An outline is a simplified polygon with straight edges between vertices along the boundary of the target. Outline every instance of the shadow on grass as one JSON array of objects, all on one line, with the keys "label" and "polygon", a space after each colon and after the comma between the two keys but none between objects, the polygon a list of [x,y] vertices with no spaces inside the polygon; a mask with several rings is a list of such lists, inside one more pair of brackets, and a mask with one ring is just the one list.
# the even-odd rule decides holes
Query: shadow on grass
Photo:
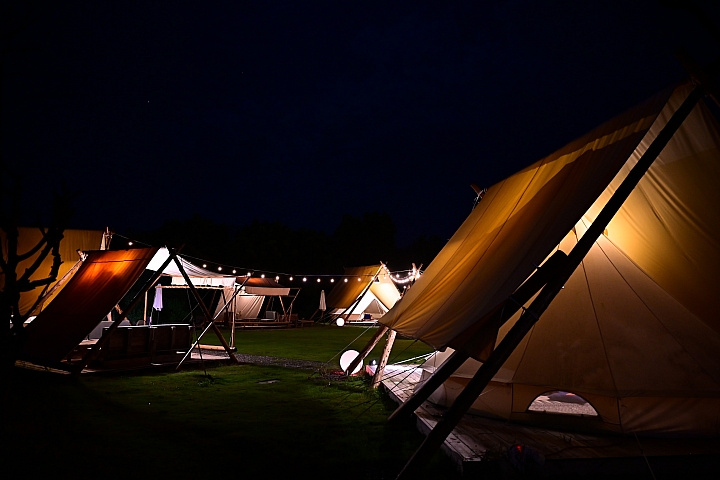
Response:
[{"label": "shadow on grass", "polygon": [[[246,478],[300,477],[307,478],[393,478],[423,439],[412,424],[388,425],[385,419],[395,406],[387,396],[368,389],[361,380],[331,381],[298,370],[244,365],[208,369],[209,377],[197,371],[168,374],[104,377],[71,377],[19,370],[15,374],[6,433],[13,446],[13,461],[22,466],[24,476],[51,475],[56,478],[214,478],[227,475],[241,475]],[[454,478],[454,466],[439,452],[425,471],[424,478]]]}]

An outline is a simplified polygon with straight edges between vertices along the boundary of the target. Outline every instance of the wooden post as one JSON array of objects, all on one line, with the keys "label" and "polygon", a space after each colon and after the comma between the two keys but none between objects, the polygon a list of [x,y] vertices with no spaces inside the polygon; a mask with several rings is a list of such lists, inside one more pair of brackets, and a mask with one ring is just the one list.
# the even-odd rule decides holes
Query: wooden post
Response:
[{"label": "wooden post", "polygon": [[[92,361],[93,361],[108,341],[111,335],[117,328],[124,318],[124,316],[135,308],[145,293],[155,284],[162,274],[163,270],[168,266],[172,258],[171,254],[145,285],[141,291],[134,297],[125,311],[121,311],[116,304],[115,308],[119,313],[117,318],[108,328],[108,329],[95,344],[83,357],[81,361],[73,366],[73,373],[79,373]],[[182,249],[182,245],[178,250]]]},{"label": "wooden post", "polygon": [[[478,338],[484,333],[486,328],[499,328],[508,320],[544,286],[551,277],[567,259],[565,253],[558,250],[522,285],[505,302],[485,316],[486,320],[476,322],[479,326],[475,332],[470,332],[471,338]],[[423,402],[470,357],[466,354],[456,350],[433,374],[430,378],[414,391],[412,395],[393,412],[388,420],[391,421],[408,416],[418,408]],[[468,344],[474,343],[471,339]]]},{"label": "wooden post", "polygon": [[701,88],[695,88],[671,118],[624,180],[589,228],[570,253],[558,276],[548,283],[478,371],[412,457],[398,476],[398,480],[405,478],[413,478],[421,465],[439,448],[483,390],[543,313],[586,255],[654,161],[692,110],[702,95]]},{"label": "wooden post", "polygon": [[146,324],[147,322],[147,312],[148,300],[147,296],[148,292],[146,289],[144,296],[144,305],[143,314],[142,321],[143,319],[143,324]]},{"label": "wooden post", "polygon": [[383,374],[391,351],[396,337],[397,332],[394,330],[389,330],[387,339],[386,344],[383,351],[382,356],[378,365],[372,381],[372,388],[377,389],[382,380]]},{"label": "wooden post", "polygon": [[370,352],[376,345],[388,329],[389,328],[383,325],[383,326],[379,328],[375,335],[372,337],[368,343],[355,359],[350,364],[345,372],[348,376],[350,371],[352,373],[357,366]]},{"label": "wooden post", "polygon": [[[215,319],[210,313],[202,298],[187,274],[180,261],[177,257],[174,251],[170,251],[170,256],[175,262],[178,268],[186,282],[188,287],[198,303],[204,315],[209,321],[212,328],[218,337],[222,345],[232,361],[237,364],[239,364],[239,360],[235,357],[231,348],[228,344],[221,332],[215,323]],[[198,337],[197,343],[199,344],[200,337]],[[183,361],[176,367],[179,368]]]},{"label": "wooden post", "polygon": [[230,344],[231,348],[235,348],[235,317],[233,312],[232,317],[231,337],[231,342]]},{"label": "wooden post", "polygon": [[[204,312],[208,312],[206,318],[210,319],[209,324],[197,338],[195,342],[182,358],[176,367],[176,370],[179,370],[183,363],[191,354],[192,350],[200,345],[200,340],[212,326],[226,351],[235,362],[239,365],[239,362],[233,354],[232,349],[227,343],[215,324],[215,319],[226,310],[228,309],[231,303],[240,292],[242,288],[247,282],[250,277],[248,275],[241,285],[235,288],[235,291],[232,297],[226,302],[224,306],[214,317],[210,318],[209,313],[202,300],[193,285],[190,291],[194,291],[194,295]],[[189,279],[178,261],[175,262],[177,264],[186,281],[190,285]],[[232,339],[234,343],[234,326],[231,335],[233,335]],[[233,327],[234,325],[234,315],[233,317]]]}]

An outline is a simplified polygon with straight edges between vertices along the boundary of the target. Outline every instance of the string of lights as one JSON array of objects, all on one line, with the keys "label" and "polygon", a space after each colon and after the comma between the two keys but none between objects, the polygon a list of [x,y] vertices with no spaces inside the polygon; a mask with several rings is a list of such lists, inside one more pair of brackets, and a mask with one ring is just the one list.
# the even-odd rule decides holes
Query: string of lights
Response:
[{"label": "string of lights", "polygon": [[[361,282],[375,276],[375,274],[348,275],[340,274],[298,274],[234,266],[221,263],[213,262],[186,254],[180,255],[187,260],[191,260],[202,268],[230,276],[235,275],[274,279],[277,283],[282,279],[291,282],[298,281],[304,283],[310,282],[314,279],[316,283],[321,283],[325,280],[332,284],[338,282],[347,283],[354,280]],[[388,271],[387,275],[383,272],[383,277],[388,276],[397,285],[404,285],[416,280],[423,272],[415,267],[411,269]],[[135,247],[140,246],[153,247],[151,245],[114,232],[113,237],[120,237],[126,241],[128,247]]]}]

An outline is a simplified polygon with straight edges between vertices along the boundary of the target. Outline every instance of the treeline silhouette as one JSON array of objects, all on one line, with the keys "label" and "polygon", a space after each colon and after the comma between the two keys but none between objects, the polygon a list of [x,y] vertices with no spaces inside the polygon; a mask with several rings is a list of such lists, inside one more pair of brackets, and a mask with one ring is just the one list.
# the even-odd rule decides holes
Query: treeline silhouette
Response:
[{"label": "treeline silhouette", "polygon": [[[308,274],[343,274],[343,267],[348,267],[377,264],[382,261],[392,270],[410,269],[413,264],[427,266],[446,242],[439,237],[421,235],[408,245],[398,246],[396,240],[396,226],[392,218],[387,213],[369,212],[361,216],[343,215],[337,228],[331,233],[304,228],[292,228],[280,222],[271,222],[255,220],[246,225],[236,226],[218,222],[201,215],[196,215],[184,220],[169,220],[154,230],[129,232],[128,237],[151,245],[176,247],[184,244],[183,254],[216,263],[252,270],[295,275]],[[309,282],[302,285],[303,290],[296,303],[296,310],[306,319],[316,310],[321,288],[327,293],[332,286],[324,283]],[[114,248],[118,248],[119,244],[114,241]]]}]

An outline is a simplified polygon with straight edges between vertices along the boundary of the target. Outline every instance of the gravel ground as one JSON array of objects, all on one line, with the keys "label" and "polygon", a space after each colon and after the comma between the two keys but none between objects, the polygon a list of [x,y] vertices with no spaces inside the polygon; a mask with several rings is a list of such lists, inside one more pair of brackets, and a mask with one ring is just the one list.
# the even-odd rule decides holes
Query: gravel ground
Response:
[{"label": "gravel ground", "polygon": [[[329,369],[339,369],[333,364],[326,365],[322,362],[282,358],[280,357],[252,355],[237,353],[235,356],[241,364],[266,365],[271,365],[280,366],[288,368],[292,368],[312,370]],[[210,350],[203,349],[202,352],[205,359],[211,359],[228,358],[228,354],[224,351]],[[192,356],[195,358],[195,354]]]}]

